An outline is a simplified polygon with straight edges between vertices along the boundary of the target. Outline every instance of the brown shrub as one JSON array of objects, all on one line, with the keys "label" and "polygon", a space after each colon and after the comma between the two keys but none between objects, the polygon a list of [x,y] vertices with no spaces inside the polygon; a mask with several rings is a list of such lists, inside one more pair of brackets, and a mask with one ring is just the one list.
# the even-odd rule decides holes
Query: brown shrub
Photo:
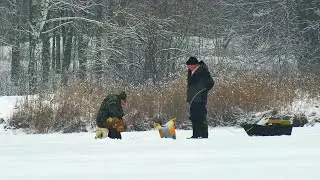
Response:
[{"label": "brown shrub", "polygon": [[[118,92],[125,89],[128,95],[128,105],[125,111],[125,118],[127,131],[147,130],[152,128],[152,122],[156,121],[164,123],[171,118],[176,117],[177,119],[176,124],[177,128],[185,129],[190,128],[188,104],[186,102],[186,74],[169,83],[152,86],[143,85],[132,87],[125,87],[112,83],[108,83],[104,86],[97,83],[91,82],[75,83],[67,87],[62,87],[53,95],[42,94],[36,99],[26,101],[18,106],[17,109],[10,122],[12,126],[19,128],[29,128],[33,130],[37,133],[44,133],[57,131],[66,132],[78,132],[85,131],[89,128],[95,128],[95,120],[97,111],[104,98],[110,93]],[[319,95],[319,88],[314,86],[319,84],[319,78],[296,76],[277,77],[267,74],[260,74],[240,73],[235,75],[221,76],[215,79],[216,84],[214,90],[210,92],[208,100],[208,119],[211,126],[224,125],[235,125],[240,118],[246,118],[250,112],[254,112],[279,108],[292,102],[296,96],[296,89],[307,91],[315,95]]]}]

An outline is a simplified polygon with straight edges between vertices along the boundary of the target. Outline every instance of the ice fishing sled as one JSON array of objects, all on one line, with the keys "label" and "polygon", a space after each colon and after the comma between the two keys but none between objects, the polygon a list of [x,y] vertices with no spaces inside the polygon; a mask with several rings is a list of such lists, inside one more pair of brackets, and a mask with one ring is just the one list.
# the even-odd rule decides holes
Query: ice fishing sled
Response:
[{"label": "ice fishing sled", "polygon": [[177,118],[172,118],[174,119],[171,119],[166,123],[163,125],[154,122],[154,128],[157,129],[161,138],[169,138],[176,139],[176,132],[174,122],[176,119]]},{"label": "ice fishing sled", "polygon": [[263,121],[256,124],[243,124],[241,125],[249,136],[276,136],[287,135],[291,135],[293,126],[290,120],[282,120],[279,118],[270,118],[268,119]]}]

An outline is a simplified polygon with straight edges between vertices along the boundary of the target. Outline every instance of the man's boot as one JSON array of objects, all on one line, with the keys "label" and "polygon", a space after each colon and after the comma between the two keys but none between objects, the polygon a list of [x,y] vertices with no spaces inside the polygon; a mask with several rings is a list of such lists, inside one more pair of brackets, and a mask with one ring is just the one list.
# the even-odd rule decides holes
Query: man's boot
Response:
[{"label": "man's boot", "polygon": [[200,126],[199,128],[200,125],[198,121],[194,121],[193,119],[192,123],[193,135],[189,138],[186,139],[196,139],[200,137]]},{"label": "man's boot", "polygon": [[111,139],[122,139],[121,134],[122,133],[118,132],[114,129],[109,129],[108,137]]},{"label": "man's boot", "polygon": [[201,137],[204,138],[208,138],[208,124],[207,120],[204,120],[201,125],[202,125],[201,128]]}]

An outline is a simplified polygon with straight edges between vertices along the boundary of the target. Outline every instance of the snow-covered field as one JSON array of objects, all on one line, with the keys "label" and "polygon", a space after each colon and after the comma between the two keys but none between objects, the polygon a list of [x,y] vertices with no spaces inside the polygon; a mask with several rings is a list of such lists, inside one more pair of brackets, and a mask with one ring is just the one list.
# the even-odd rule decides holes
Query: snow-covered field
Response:
[{"label": "snow-covered field", "polygon": [[94,133],[35,135],[2,135],[0,139],[0,175],[2,180],[29,180],[44,179],[49,180],[66,179],[70,180],[107,179],[121,180],[146,179],[174,179],[193,180],[197,179],[216,180],[283,180],[287,179],[294,180],[319,180],[320,154],[320,126],[300,128],[294,128],[292,136],[268,137],[248,137],[242,129],[216,128],[211,130],[209,139],[197,140],[184,139],[190,135],[191,131],[178,131],[177,140],[167,139],[160,139],[156,131],[123,133],[123,140],[106,139],[102,140],[94,140]]},{"label": "snow-covered field", "polygon": [[[214,128],[210,130],[210,139],[192,140],[185,139],[191,135],[191,131],[177,131],[177,139],[160,139],[157,131],[139,132],[128,132],[122,134],[123,140],[113,140],[109,139],[99,140],[94,140],[94,133],[64,134],[28,135],[19,132],[5,131],[0,126],[0,180],[56,180],[60,179],[77,180],[101,179],[124,180],[144,179],[159,180],[167,179],[196,180],[287,180],[318,180],[320,176],[318,171],[320,167],[320,125],[318,123],[313,127],[294,128],[291,136],[267,137],[249,137],[242,128]],[[0,97],[0,117],[7,118],[14,107],[15,97]]]}]

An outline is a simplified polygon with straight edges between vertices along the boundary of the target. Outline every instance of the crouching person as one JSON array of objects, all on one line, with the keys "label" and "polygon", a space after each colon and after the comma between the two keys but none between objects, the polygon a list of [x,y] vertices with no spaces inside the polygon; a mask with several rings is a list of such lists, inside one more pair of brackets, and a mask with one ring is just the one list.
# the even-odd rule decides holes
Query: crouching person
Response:
[{"label": "crouching person", "polygon": [[124,130],[124,126],[125,126],[123,119],[124,114],[123,109],[125,108],[126,104],[127,94],[123,91],[119,94],[111,94],[106,97],[103,101],[101,105],[97,114],[96,122],[97,126],[96,134],[95,138],[98,139],[103,139],[107,137],[111,138],[112,139],[122,139],[121,134]]}]

